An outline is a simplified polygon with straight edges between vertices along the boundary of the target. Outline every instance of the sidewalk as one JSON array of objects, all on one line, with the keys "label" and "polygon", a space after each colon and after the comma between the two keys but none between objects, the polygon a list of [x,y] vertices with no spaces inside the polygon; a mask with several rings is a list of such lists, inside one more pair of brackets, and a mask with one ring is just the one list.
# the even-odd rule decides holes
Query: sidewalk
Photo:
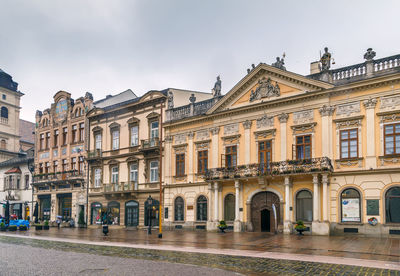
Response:
[{"label": "sidewalk", "polygon": [[167,231],[163,233],[163,239],[158,239],[156,230],[152,235],[147,235],[146,231],[140,230],[111,229],[108,237],[104,237],[100,229],[86,229],[52,228],[47,231],[36,231],[32,229],[26,232],[7,233],[2,235],[36,239],[105,246],[112,246],[185,252],[216,254],[288,260],[328,263],[400,270],[400,239],[392,238],[370,238],[355,236],[308,236],[286,235],[270,235],[263,233],[228,233],[224,234],[195,231]]}]

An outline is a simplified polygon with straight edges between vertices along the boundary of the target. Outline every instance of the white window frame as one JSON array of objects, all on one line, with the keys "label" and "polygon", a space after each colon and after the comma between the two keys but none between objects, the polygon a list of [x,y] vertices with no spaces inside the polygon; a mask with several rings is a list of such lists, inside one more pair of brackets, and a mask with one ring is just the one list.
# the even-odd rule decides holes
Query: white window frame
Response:
[{"label": "white window frame", "polygon": [[[131,142],[131,146],[137,146],[139,143],[139,133],[138,131],[139,129],[137,125],[133,125],[135,126],[131,126],[130,129]],[[136,132],[133,131],[135,128]]]},{"label": "white window frame", "polygon": [[118,183],[119,171],[118,166],[115,166],[111,167],[111,182],[112,184],[116,184]]},{"label": "white window frame", "polygon": [[[113,130],[112,133],[112,150],[118,150],[119,148],[119,130]],[[117,135],[114,135],[115,134]]]},{"label": "white window frame", "polygon": [[157,161],[151,161],[149,162],[150,172],[150,182],[155,183],[153,182],[158,182],[159,175],[158,177],[159,171],[159,162]]},{"label": "white window frame", "polygon": [[94,173],[94,188],[100,188],[101,186],[101,168],[95,168]]},{"label": "white window frame", "polygon": [[[152,121],[150,124],[150,137],[151,139],[156,138],[160,137],[159,136],[159,122],[157,121]],[[156,122],[157,126],[158,127],[153,127],[153,123],[154,125]]]},{"label": "white window frame", "polygon": [[134,183],[134,187],[136,191],[138,187],[138,164],[136,163],[132,163],[129,168],[130,172],[130,179],[131,183],[133,181]]},{"label": "white window frame", "polygon": [[95,149],[97,150],[101,150],[102,144],[102,135],[101,133],[97,133],[96,135],[95,133]]}]

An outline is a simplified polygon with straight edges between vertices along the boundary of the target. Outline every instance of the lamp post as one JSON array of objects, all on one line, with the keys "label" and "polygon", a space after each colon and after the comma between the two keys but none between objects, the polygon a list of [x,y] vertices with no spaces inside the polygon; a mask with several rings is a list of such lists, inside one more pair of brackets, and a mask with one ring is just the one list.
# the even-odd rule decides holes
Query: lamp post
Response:
[{"label": "lamp post", "polygon": [[[33,178],[34,168],[35,170],[34,159],[34,152],[31,160],[28,155],[27,166],[29,171],[31,175],[32,180],[31,181],[32,197],[31,208],[30,215],[30,219],[33,220],[33,215],[34,209],[33,211],[34,195]],[[35,134],[35,132],[32,132],[32,134]]]},{"label": "lamp post", "polygon": [[151,218],[152,220],[151,216],[153,200],[150,194],[149,196],[146,201],[147,201],[148,223],[148,234],[151,234]]}]

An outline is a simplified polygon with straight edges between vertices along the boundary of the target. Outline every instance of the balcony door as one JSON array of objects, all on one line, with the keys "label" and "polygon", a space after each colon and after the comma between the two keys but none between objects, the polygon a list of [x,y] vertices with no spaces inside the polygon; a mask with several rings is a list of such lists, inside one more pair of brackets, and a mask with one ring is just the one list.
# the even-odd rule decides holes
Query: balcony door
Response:
[{"label": "balcony door", "polygon": [[268,141],[260,141],[258,144],[258,155],[260,167],[263,169],[265,168],[269,168],[272,156],[272,141],[270,140],[266,140]]},{"label": "balcony door", "polygon": [[227,146],[225,149],[225,164],[227,168],[237,167],[237,147],[236,145],[234,146]]},{"label": "balcony door", "polygon": [[307,159],[311,159],[312,154],[311,147],[311,135],[304,135],[302,136],[296,136],[296,159],[298,160]]}]

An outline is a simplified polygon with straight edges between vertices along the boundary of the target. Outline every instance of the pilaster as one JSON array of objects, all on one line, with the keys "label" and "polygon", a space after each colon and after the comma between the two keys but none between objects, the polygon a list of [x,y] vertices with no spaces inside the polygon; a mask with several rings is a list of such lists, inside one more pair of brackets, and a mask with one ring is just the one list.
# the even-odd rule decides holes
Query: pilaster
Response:
[{"label": "pilaster", "polygon": [[285,204],[284,223],[284,233],[286,234],[290,234],[292,231],[291,212],[290,210],[291,204],[291,200],[292,188],[291,181],[290,177],[286,176],[284,180],[285,192]]},{"label": "pilaster", "polygon": [[283,113],[277,116],[280,122],[280,132],[281,138],[280,136],[281,151],[280,161],[285,161],[287,158],[287,122],[289,115],[285,113]]},{"label": "pilaster", "polygon": [[210,130],[212,137],[212,143],[211,147],[212,149],[212,162],[211,164],[212,168],[217,168],[218,166],[218,160],[219,154],[218,150],[219,144],[219,138],[218,136],[220,128],[218,127],[214,127],[210,129]]},{"label": "pilaster", "polygon": [[366,110],[366,137],[367,141],[366,164],[366,169],[374,169],[377,167],[375,149],[375,108],[377,101],[376,99],[370,99],[372,98],[369,99],[364,101],[363,103]]},{"label": "pilaster", "polygon": [[193,183],[194,182],[193,163],[193,144],[194,132],[189,132],[188,135],[188,169],[187,173],[188,177],[188,182],[191,183],[189,182]]},{"label": "pilaster", "polygon": [[245,165],[250,164],[251,160],[250,156],[251,152],[250,144],[251,142],[250,133],[251,135],[250,131],[252,123],[253,122],[248,120],[242,123],[244,128],[245,149]]}]

